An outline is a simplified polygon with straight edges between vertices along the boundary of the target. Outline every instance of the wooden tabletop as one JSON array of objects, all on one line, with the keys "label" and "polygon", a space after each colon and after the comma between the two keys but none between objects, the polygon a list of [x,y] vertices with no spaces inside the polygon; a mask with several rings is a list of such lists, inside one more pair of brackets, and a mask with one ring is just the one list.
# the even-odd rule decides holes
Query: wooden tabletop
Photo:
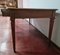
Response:
[{"label": "wooden tabletop", "polygon": [[18,10],[20,9],[25,10],[56,10],[58,9],[50,8],[8,8],[6,9]]}]

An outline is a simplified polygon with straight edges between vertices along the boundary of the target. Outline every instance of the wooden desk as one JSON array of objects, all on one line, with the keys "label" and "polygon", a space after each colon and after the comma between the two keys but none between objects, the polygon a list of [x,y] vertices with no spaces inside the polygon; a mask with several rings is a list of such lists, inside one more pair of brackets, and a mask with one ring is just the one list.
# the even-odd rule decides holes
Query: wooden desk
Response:
[{"label": "wooden desk", "polygon": [[21,8],[20,9],[18,8],[12,8],[8,9],[2,9],[1,12],[2,10],[2,15],[5,16],[10,16],[11,18],[10,17],[11,23],[12,33],[13,45],[14,53],[15,51],[15,19],[18,19],[23,18],[21,19],[26,18],[38,18],[36,19],[40,18],[44,19],[42,18],[46,19],[44,18],[50,18],[49,29],[49,37],[48,35],[49,39],[49,44],[51,40],[51,38],[53,27],[55,16],[55,11],[58,9],[29,9],[25,8],[27,9],[23,8],[25,9]]}]

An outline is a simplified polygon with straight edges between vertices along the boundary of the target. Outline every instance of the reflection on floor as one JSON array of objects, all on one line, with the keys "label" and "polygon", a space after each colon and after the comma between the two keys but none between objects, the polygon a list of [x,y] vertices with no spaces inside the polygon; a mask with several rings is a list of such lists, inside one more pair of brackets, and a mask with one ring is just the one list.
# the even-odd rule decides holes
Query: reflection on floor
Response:
[{"label": "reflection on floor", "polygon": [[58,53],[51,45],[49,48],[48,43],[43,37],[42,39],[43,35],[31,25],[30,26],[28,22],[26,22],[26,20],[19,19],[15,21],[16,23],[15,22],[16,27],[15,25],[16,40],[16,49],[17,53],[15,53],[13,52],[12,39],[11,31],[10,20],[9,19],[11,18],[7,17],[0,17],[0,55],[60,55],[60,53]]}]

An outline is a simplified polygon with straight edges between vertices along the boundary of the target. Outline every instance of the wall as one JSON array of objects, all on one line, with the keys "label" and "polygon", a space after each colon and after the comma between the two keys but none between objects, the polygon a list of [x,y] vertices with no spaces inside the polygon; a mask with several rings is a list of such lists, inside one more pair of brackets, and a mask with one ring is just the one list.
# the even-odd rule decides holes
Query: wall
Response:
[{"label": "wall", "polygon": [[18,0],[18,8],[22,8],[23,6],[23,0]]},{"label": "wall", "polygon": [[[29,0],[23,0],[23,8],[28,8],[29,6]],[[27,18],[26,19],[29,23],[29,18]]]},{"label": "wall", "polygon": [[4,7],[0,7],[0,17],[2,14],[1,9],[4,9]]},{"label": "wall", "polygon": [[[54,28],[53,28],[52,40],[54,43],[60,47],[60,29],[59,28],[60,28],[60,6],[59,5],[60,5],[60,0],[28,0],[28,2],[25,2],[26,3],[28,4],[25,7],[28,7],[28,8],[55,8],[59,10],[57,12],[58,14],[56,14],[56,19],[55,19]],[[39,30],[48,37],[48,31],[50,30],[48,28],[49,28],[49,19],[34,19],[34,20],[32,19],[30,21],[33,26],[35,26]],[[24,2],[24,1],[23,1]],[[24,6],[23,7],[24,7]]]},{"label": "wall", "polygon": [[1,8],[0,9],[0,15],[2,15]]},{"label": "wall", "polygon": [[29,6],[29,0],[23,0],[23,8],[28,8]]}]

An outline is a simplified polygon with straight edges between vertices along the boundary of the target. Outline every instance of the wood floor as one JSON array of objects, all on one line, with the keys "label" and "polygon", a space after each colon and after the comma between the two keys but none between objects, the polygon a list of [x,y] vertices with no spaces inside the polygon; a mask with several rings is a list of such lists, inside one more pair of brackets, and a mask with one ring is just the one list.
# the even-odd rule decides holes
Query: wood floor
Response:
[{"label": "wood floor", "polygon": [[24,20],[20,19],[14,21],[16,22],[15,25],[16,25],[15,28],[16,42],[16,49],[17,53],[15,53],[13,52],[13,48],[12,43],[13,45],[12,41],[11,28],[10,24],[10,20],[9,19],[11,18],[7,17],[0,17],[0,55],[60,55],[60,53],[52,46],[48,46],[48,41],[47,43],[46,39],[44,39],[42,34],[36,29],[25,20],[23,19]]}]

